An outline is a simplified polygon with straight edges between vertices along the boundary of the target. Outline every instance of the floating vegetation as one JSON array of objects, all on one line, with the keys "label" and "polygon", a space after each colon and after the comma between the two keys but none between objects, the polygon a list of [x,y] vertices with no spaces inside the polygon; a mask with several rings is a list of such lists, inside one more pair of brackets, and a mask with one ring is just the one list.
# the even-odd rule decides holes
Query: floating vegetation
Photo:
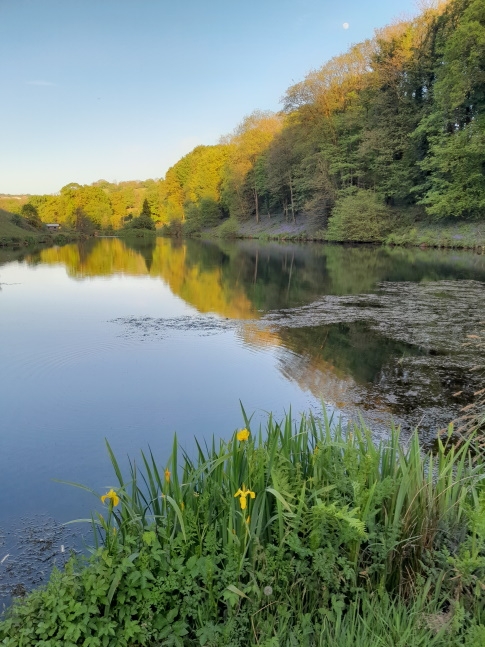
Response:
[{"label": "floating vegetation", "polygon": [[[469,370],[479,377],[480,383],[480,388],[473,393],[473,401],[461,409],[459,417],[453,421],[455,434],[462,440],[466,440],[470,439],[474,448],[478,455],[485,456],[485,390],[484,385],[485,367],[485,363],[477,363]],[[463,346],[474,351],[478,362],[483,361],[483,356],[485,349],[485,329],[483,329],[477,334],[469,334]],[[458,397],[462,396],[462,392],[458,392],[452,395]],[[481,322],[482,327],[485,322]],[[446,432],[443,429],[441,433]]]},{"label": "floating vegetation", "polygon": [[437,281],[420,283],[406,282],[388,282],[378,284],[378,293],[372,294],[338,296],[328,295],[306,306],[269,313],[262,318],[261,323],[277,327],[292,327],[319,326],[323,324],[348,323],[365,320],[373,330],[383,335],[422,348],[434,354],[448,354],[456,352],[464,357],[462,339],[475,330],[485,311],[485,285],[477,281]]},{"label": "floating vegetation", "polygon": [[22,597],[33,588],[47,581],[54,566],[63,567],[71,555],[76,543],[75,529],[60,524],[48,516],[42,515],[27,518],[19,520],[6,531],[0,530],[0,603],[7,604],[12,597]]},{"label": "floating vegetation", "polygon": [[[278,357],[283,374],[321,398],[354,416],[360,409],[373,424],[388,425],[391,417],[406,430],[420,426],[423,438],[431,440],[439,428],[458,416],[461,408],[469,403],[480,386],[479,376],[470,371],[480,355],[485,362],[485,347],[463,346],[463,339],[475,332],[485,311],[485,289],[482,282],[471,280],[461,281],[446,280],[416,282],[383,282],[378,284],[376,293],[343,296],[327,295],[307,305],[264,313],[258,319],[244,320],[225,319],[212,315],[201,315],[166,318],[136,317],[119,318],[112,321],[123,326],[123,335],[138,340],[165,338],[177,331],[197,333],[203,336],[234,330],[246,341],[254,344],[279,346]],[[341,361],[342,339],[335,342],[335,349],[330,350],[326,334],[335,326],[348,326],[349,361],[337,377],[322,366],[322,359],[331,354],[334,361]],[[372,372],[356,368],[357,364],[371,361],[366,350],[371,346],[376,354],[386,345],[390,347],[382,355],[378,368]],[[329,397],[329,382],[345,382],[345,398]],[[361,347],[353,347],[352,332],[361,337]],[[314,343],[318,337],[324,337],[320,344]],[[452,397],[459,390],[460,397]],[[343,389],[333,388],[334,393]]]},{"label": "floating vegetation", "polygon": [[377,293],[371,294],[335,296],[327,295],[305,306],[278,310],[264,314],[258,319],[243,322],[210,315],[188,315],[167,318],[139,317],[124,317],[110,320],[123,326],[125,335],[153,336],[158,337],[172,331],[196,331],[206,334],[215,334],[249,323],[265,328],[297,328],[364,321],[380,334],[427,350],[432,354],[440,355],[456,352],[464,357],[462,341],[465,336],[475,330],[485,311],[485,286],[479,281],[439,281],[418,283],[406,282],[388,282],[379,284]]},{"label": "floating vegetation", "polygon": [[211,315],[186,315],[179,317],[164,318],[142,317],[124,317],[111,320],[112,323],[120,324],[123,328],[123,336],[140,340],[149,339],[157,339],[166,337],[171,331],[181,331],[186,332],[191,331],[196,332],[203,336],[216,334],[234,329],[238,323],[233,320],[224,319]]}]

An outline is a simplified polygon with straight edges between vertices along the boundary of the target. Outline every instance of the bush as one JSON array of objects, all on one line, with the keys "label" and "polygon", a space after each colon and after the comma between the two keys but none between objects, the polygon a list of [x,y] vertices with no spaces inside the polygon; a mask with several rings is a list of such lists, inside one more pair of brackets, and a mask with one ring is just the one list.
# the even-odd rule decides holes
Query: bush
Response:
[{"label": "bush", "polygon": [[13,214],[11,218],[11,222],[15,225],[21,228],[25,228],[26,224],[26,221],[18,214]]},{"label": "bush", "polygon": [[389,229],[389,211],[376,193],[368,190],[352,188],[342,193],[341,197],[337,201],[330,217],[327,233],[327,240],[332,241],[373,242],[381,242],[385,237]]},{"label": "bush", "polygon": [[214,233],[215,236],[222,238],[237,238],[239,235],[239,226],[237,220],[234,218],[229,218],[220,225]]},{"label": "bush", "polygon": [[43,229],[43,224],[40,218],[36,207],[30,203],[25,203],[27,204],[22,205],[20,212],[21,215],[29,225],[37,229]]},{"label": "bush", "polygon": [[211,227],[216,226],[220,222],[222,214],[221,209],[218,203],[214,200],[210,198],[202,198],[199,204],[199,209],[200,219],[203,227]]},{"label": "bush", "polygon": [[143,214],[137,217],[132,219],[129,224],[125,225],[126,228],[137,229],[143,229],[148,230],[155,231],[155,224],[149,215]]},{"label": "bush", "polygon": [[161,235],[172,237],[181,237],[183,233],[183,225],[182,221],[178,220],[174,220],[163,224],[160,230]]}]

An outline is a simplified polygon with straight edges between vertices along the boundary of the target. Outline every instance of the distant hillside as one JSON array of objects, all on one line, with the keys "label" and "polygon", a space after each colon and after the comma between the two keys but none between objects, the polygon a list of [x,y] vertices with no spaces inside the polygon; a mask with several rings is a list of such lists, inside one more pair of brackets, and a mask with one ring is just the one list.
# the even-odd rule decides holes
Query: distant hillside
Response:
[{"label": "distant hillside", "polygon": [[0,211],[2,210],[6,211],[10,213],[19,213],[21,206],[29,200],[30,196],[26,194],[24,195],[16,195],[4,194],[0,193]]}]

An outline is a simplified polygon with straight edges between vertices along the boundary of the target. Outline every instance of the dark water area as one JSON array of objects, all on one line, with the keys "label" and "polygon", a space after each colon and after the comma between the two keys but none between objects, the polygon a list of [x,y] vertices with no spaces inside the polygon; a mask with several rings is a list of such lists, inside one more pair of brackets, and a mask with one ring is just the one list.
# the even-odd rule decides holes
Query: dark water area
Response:
[{"label": "dark water area", "polygon": [[307,244],[263,244],[251,241],[221,242],[166,240],[126,242],[99,238],[80,244],[34,251],[0,252],[0,453],[0,600],[44,581],[53,562],[61,564],[73,546],[79,549],[81,529],[90,542],[89,525],[61,526],[69,520],[88,517],[101,502],[91,494],[54,480],[80,482],[102,493],[116,484],[104,443],[107,438],[121,462],[149,446],[162,465],[168,461],[174,432],[189,453],[194,447],[193,438],[229,437],[242,423],[239,399],[257,427],[269,411],[280,417],[290,408],[295,416],[307,410],[319,415],[323,401],[329,412],[346,420],[362,415],[381,439],[392,421],[402,426],[405,437],[418,425],[424,445],[469,402],[478,383],[470,370],[477,361],[475,352],[462,344],[485,320],[485,257],[468,252]]}]

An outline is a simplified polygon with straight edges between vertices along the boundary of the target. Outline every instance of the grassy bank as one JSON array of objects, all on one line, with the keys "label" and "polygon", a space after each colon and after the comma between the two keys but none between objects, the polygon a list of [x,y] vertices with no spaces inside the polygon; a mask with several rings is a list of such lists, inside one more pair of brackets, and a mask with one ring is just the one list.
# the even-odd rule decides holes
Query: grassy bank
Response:
[{"label": "grassy bank", "polygon": [[341,237],[332,236],[328,229],[320,227],[315,219],[301,214],[296,216],[295,221],[289,220],[281,214],[273,215],[262,215],[258,223],[254,220],[240,222],[235,219],[227,219],[218,226],[198,230],[188,229],[181,223],[174,223],[164,226],[160,231],[163,235],[174,236],[194,236],[208,238],[244,238],[264,240],[338,242],[370,242],[400,246],[418,246],[425,247],[485,250],[485,220],[471,223],[447,221],[442,223],[433,223],[414,218],[412,213],[404,213],[393,218],[401,221],[399,227],[383,227],[381,235],[368,238],[365,227],[353,236],[344,231]]},{"label": "grassy bank", "polygon": [[478,222],[476,223],[450,223],[443,225],[421,223],[401,229],[386,236],[385,241],[388,244],[432,247],[443,248],[470,249],[485,250],[485,222]]},{"label": "grassy bank", "polygon": [[63,244],[72,241],[79,239],[78,233],[68,230],[56,233],[52,233],[46,230],[36,228],[28,224],[26,220],[19,215],[10,213],[0,209],[0,247],[7,247],[14,248],[35,246],[40,245]]},{"label": "grassy bank", "polygon": [[435,453],[422,454],[415,435],[404,450],[394,429],[388,440],[376,445],[362,423],[345,429],[305,416],[295,425],[288,415],[280,425],[269,416],[266,430],[251,430],[249,420],[226,441],[213,441],[209,448],[196,443],[193,457],[179,451],[175,437],[171,459],[162,465],[145,453],[126,479],[112,453],[116,485],[103,496],[107,514],[94,518],[99,545],[86,565],[73,559],[63,573],[54,573],[48,586],[17,602],[0,625],[0,644],[11,647],[92,645],[119,646],[157,645],[246,647],[250,645],[279,646],[481,646],[485,641],[485,497],[484,466],[471,460],[466,443],[457,448],[440,441]]}]

